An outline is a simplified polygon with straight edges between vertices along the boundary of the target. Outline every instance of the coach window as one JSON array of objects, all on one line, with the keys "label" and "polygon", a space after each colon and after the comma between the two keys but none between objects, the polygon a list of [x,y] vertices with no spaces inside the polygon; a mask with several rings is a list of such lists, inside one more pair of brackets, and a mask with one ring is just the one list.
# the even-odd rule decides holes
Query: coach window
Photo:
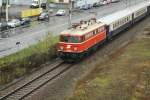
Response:
[{"label": "coach window", "polygon": [[119,27],[121,23],[121,20],[119,20]]},{"label": "coach window", "polygon": [[101,27],[101,33],[103,31],[103,27]]},{"label": "coach window", "polygon": [[115,24],[113,24],[113,30],[115,28]]},{"label": "coach window", "polygon": [[122,25],[124,22],[124,20],[122,20]]},{"label": "coach window", "polygon": [[127,17],[127,21],[129,21],[129,17]]}]

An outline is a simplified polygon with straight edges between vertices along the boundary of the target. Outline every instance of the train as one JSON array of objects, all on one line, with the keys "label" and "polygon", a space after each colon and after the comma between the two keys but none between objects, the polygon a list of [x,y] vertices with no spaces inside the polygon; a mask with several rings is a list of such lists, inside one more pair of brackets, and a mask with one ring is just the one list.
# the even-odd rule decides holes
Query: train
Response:
[{"label": "train", "polygon": [[131,27],[141,20],[145,18],[146,16],[150,15],[150,1],[146,1],[141,3],[125,9],[103,17],[99,19],[93,18],[90,19],[86,21],[83,21],[83,20],[78,23],[74,23],[71,28],[67,29],[60,33],[60,41],[59,41],[57,50],[58,52],[58,56],[65,61],[78,61],[83,58],[90,54],[94,51],[98,49],[97,48],[107,41],[108,41],[114,37],[114,36]]}]

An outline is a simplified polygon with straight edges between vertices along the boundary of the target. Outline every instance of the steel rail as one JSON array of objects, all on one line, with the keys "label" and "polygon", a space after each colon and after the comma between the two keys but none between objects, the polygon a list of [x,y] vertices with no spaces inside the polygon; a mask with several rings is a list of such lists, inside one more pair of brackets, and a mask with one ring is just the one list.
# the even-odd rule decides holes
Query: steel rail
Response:
[{"label": "steel rail", "polygon": [[[2,97],[1,96],[0,100],[6,100],[10,97],[18,93],[22,90],[22,93],[23,92],[24,92],[23,90],[25,89],[29,89],[28,90],[28,92],[27,93],[23,93],[23,95],[24,96],[21,96],[22,94],[18,95],[21,97],[18,97],[19,99],[16,100],[20,100],[24,98],[28,95],[32,93],[34,91],[38,89],[50,81],[54,79],[58,76],[62,74],[64,72],[69,68],[70,68],[71,64],[64,65],[64,62],[61,62],[61,63],[55,66],[51,69],[41,75],[40,75],[26,83],[12,91],[13,92],[10,92]],[[58,73],[55,73],[57,74],[47,79],[48,76],[47,75],[52,73],[56,71],[57,70],[60,68],[60,69],[63,68],[61,71],[58,71]],[[42,80],[40,84],[40,81],[38,84],[38,80],[39,81],[44,77],[46,78],[43,78],[47,80]],[[32,86],[32,83],[33,85],[35,81],[36,82],[37,80],[37,84],[36,84]],[[63,65],[65,67],[63,67],[62,67]],[[65,66],[68,66],[69,67],[66,67]],[[26,92],[27,90],[25,90]],[[14,96],[16,97],[18,96]],[[10,100],[12,100],[11,98]],[[38,86],[35,86],[36,85]],[[27,87],[29,88],[26,88]]]}]

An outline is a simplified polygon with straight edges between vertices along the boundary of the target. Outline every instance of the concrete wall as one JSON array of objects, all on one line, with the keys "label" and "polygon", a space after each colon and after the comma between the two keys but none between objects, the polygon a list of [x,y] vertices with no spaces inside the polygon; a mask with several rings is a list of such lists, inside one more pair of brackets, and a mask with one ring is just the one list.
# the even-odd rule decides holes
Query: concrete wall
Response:
[{"label": "concrete wall", "polygon": [[75,7],[80,7],[84,5],[91,4],[93,4],[102,0],[76,0],[75,3]]},{"label": "concrete wall", "polygon": [[23,5],[30,5],[32,1],[33,0],[10,0],[10,4]]}]

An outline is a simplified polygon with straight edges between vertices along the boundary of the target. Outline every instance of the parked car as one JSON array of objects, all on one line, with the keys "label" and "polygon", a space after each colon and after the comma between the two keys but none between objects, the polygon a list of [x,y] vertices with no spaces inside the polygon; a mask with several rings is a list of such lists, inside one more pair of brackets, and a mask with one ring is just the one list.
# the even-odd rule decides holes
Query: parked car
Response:
[{"label": "parked car", "polygon": [[83,10],[86,10],[91,9],[93,5],[91,4],[86,4],[88,5],[84,5],[79,9]]},{"label": "parked car", "polygon": [[51,3],[47,6],[49,6],[49,8],[57,8],[57,5],[55,3]]},{"label": "parked car", "polygon": [[106,0],[101,3],[104,5],[108,4],[107,0]]},{"label": "parked car", "polygon": [[38,4],[34,2],[30,5],[30,8],[39,8],[39,4]]},{"label": "parked car", "polygon": [[23,25],[30,25],[31,19],[29,18],[24,18],[19,21],[21,21],[20,24]]},{"label": "parked car", "polygon": [[100,2],[97,2],[93,4],[93,7],[100,7],[100,5],[101,7]]},{"label": "parked car", "polygon": [[66,13],[66,11],[62,9],[61,9],[56,12],[56,16],[64,16]]},{"label": "parked car", "polygon": [[99,2],[100,6],[101,6],[105,5],[103,1],[101,1]]},{"label": "parked car", "polygon": [[21,21],[18,19],[13,19],[7,23],[9,27],[14,28],[21,25]]},{"label": "parked car", "polygon": [[50,13],[44,12],[42,13],[38,16],[38,20],[49,20],[49,14]]},{"label": "parked car", "polygon": [[9,28],[6,22],[0,22],[0,31],[4,31],[8,29]]},{"label": "parked car", "polygon": [[53,13],[55,11],[53,9],[49,9],[48,11],[49,13]]},{"label": "parked car", "polygon": [[46,3],[41,3],[41,8],[46,9]]}]

